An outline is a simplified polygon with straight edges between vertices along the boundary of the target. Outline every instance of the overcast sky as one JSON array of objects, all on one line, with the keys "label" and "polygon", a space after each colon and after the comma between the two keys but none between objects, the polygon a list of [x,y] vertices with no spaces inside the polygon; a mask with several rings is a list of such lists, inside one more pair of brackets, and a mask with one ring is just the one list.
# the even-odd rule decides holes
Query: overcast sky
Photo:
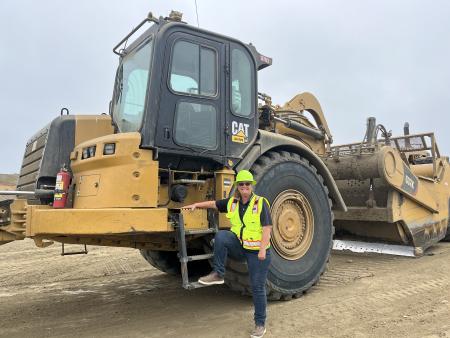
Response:
[{"label": "overcast sky", "polygon": [[[254,44],[260,52],[273,58],[273,65],[259,72],[259,90],[272,96],[274,102],[282,104],[297,93],[307,91],[314,93],[321,103],[336,144],[361,140],[364,135],[366,117],[373,116],[396,134],[401,134],[404,121],[410,122],[412,132],[435,131],[441,152],[448,155],[450,151],[449,121],[450,90],[450,1],[378,0],[280,1],[225,1],[197,0],[200,26]],[[187,22],[196,26],[195,1],[91,0],[64,1],[60,0],[0,0],[0,75],[0,173],[14,173],[19,171],[25,145],[28,138],[58,115],[61,107],[68,107],[72,114],[98,114],[108,111],[118,59],[111,48],[151,11],[156,15],[166,16],[172,9],[182,11]]]}]

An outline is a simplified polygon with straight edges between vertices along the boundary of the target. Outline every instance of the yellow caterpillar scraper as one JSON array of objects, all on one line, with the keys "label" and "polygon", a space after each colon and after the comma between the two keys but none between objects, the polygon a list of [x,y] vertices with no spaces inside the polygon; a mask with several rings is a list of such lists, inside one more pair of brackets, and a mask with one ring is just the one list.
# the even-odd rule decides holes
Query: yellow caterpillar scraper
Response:
[{"label": "yellow caterpillar scraper", "polygon": [[[54,242],[127,247],[137,248],[151,265],[168,273],[181,275],[184,287],[188,289],[199,287],[192,275],[208,272],[214,232],[231,227],[226,218],[209,210],[184,211],[181,206],[203,200],[222,199],[232,194],[235,173],[242,169],[250,169],[258,183],[254,190],[269,200],[273,219],[272,260],[267,280],[268,298],[289,299],[299,296],[318,281],[328,262],[336,226],[338,236],[388,243],[407,248],[419,255],[428,247],[448,235],[449,172],[448,159],[440,156],[433,134],[409,135],[394,138],[384,131],[381,141],[376,138],[378,128],[371,119],[365,142],[332,147],[332,136],[319,103],[312,94],[300,93],[282,107],[273,105],[269,96],[258,92],[257,73],[272,64],[272,59],[259,53],[253,45],[183,23],[181,13],[173,12],[167,17],[154,17],[151,13],[113,49],[119,58],[109,115],[90,116],[60,115],[27,142],[16,193],[19,199],[3,203],[0,209],[0,243],[31,237],[39,247],[44,247]],[[244,293],[250,293],[246,266],[229,259],[226,280],[229,287]]]}]

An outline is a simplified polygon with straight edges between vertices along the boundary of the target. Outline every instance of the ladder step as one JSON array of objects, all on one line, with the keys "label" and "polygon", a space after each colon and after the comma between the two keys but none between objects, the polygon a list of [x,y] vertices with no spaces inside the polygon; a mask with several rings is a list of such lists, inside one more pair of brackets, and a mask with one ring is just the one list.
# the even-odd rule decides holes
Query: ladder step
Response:
[{"label": "ladder step", "polygon": [[188,266],[188,262],[200,260],[205,260],[209,259],[213,257],[212,253],[196,255],[188,256],[187,253],[186,235],[209,234],[213,234],[218,231],[217,227],[214,228],[186,230],[184,226],[184,221],[182,212],[178,216],[178,221],[175,227],[176,233],[176,237],[178,244],[179,248],[178,257],[180,261],[180,265],[182,278],[183,282],[182,283],[183,288],[190,290],[200,288],[206,286],[196,282],[190,282],[189,279]]},{"label": "ladder step", "polygon": [[191,235],[202,234],[206,234],[215,233],[216,231],[216,229],[212,228],[208,228],[208,229],[190,230],[185,230],[185,235]]},{"label": "ladder step", "polygon": [[205,260],[213,257],[215,255],[211,254],[203,254],[199,255],[187,256],[187,260],[190,261]]}]

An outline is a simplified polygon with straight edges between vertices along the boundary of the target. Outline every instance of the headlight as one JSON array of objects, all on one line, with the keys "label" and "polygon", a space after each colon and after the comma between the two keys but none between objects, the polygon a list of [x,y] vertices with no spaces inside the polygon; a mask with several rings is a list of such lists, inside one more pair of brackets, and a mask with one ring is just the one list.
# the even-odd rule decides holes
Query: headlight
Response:
[{"label": "headlight", "polygon": [[82,159],[85,159],[90,158],[95,156],[96,148],[96,146],[91,146],[83,149],[82,154]]},{"label": "headlight", "polygon": [[88,148],[89,153],[89,157],[93,157],[95,156],[96,146],[92,146]]},{"label": "headlight", "polygon": [[115,143],[107,143],[109,144],[105,144],[104,147],[103,154],[106,155],[111,155],[115,153]]}]

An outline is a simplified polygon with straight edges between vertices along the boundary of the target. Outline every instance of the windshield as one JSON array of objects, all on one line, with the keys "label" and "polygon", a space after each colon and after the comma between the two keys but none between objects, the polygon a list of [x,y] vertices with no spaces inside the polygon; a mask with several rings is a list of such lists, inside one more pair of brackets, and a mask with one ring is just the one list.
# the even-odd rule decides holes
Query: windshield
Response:
[{"label": "windshield", "polygon": [[122,62],[119,67],[117,74],[114,92],[113,105],[113,118],[120,132],[131,132],[138,131],[141,126],[143,118],[145,106],[145,101],[152,54],[152,40],[148,40],[140,46],[132,51],[124,57]]}]

